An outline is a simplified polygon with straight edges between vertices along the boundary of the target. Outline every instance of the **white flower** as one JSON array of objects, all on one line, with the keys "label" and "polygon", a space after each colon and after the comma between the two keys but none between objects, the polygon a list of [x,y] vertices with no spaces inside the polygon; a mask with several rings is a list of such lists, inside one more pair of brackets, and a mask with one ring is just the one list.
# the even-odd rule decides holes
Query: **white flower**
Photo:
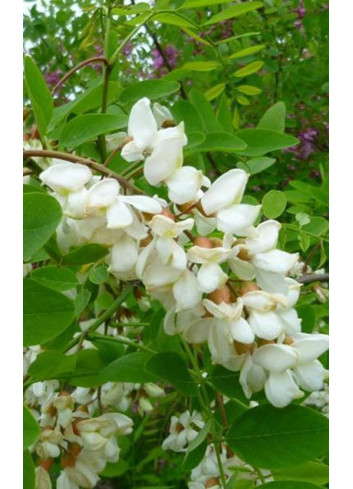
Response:
[{"label": "white flower", "polygon": [[165,180],[165,182],[168,188],[168,196],[171,201],[179,205],[197,201],[201,196],[200,190],[201,186],[207,186],[210,182],[203,176],[202,171],[190,166],[184,166],[177,169]]},{"label": "white flower", "polygon": [[35,489],[51,489],[52,487],[51,479],[47,470],[40,466],[35,467]]},{"label": "white flower", "polygon": [[202,291],[208,293],[220,288],[225,284],[228,279],[228,275],[223,271],[219,264],[224,262],[230,257],[231,250],[222,247],[206,248],[199,246],[194,246],[188,250],[187,257],[190,262],[201,264],[201,266],[197,274],[199,285]]},{"label": "white flower", "polygon": [[66,162],[61,162],[51,166],[44,171],[39,176],[41,180],[58,194],[62,196],[66,196],[71,193],[80,191],[92,177],[92,172],[87,166]]},{"label": "white flower", "polygon": [[242,170],[238,169],[233,169],[220,176],[210,187],[201,198],[201,204],[204,211],[208,216],[214,215],[217,220],[217,229],[224,232],[244,236],[248,233],[250,228],[258,216],[261,206],[254,206],[240,203],[242,198],[249,175]]},{"label": "white flower", "polygon": [[[188,142],[184,132],[184,124],[182,123],[177,126],[158,130],[157,123],[150,108],[150,101],[146,98],[142,98],[132,107],[129,118],[128,127],[128,133],[133,139],[123,147],[121,155],[126,160],[130,162],[144,159],[147,154],[151,154],[146,159],[144,167],[144,174],[146,179],[151,185],[155,185],[167,179],[178,167],[182,165],[182,147]],[[161,110],[157,108],[158,118],[160,122],[160,114]],[[169,114],[163,114],[169,116]]]},{"label": "white flower", "polygon": [[182,452],[186,451],[187,446],[197,435],[200,429],[205,425],[199,412],[193,411],[191,415],[189,411],[186,411],[179,416],[180,417],[172,416],[171,421],[170,434],[163,442],[162,446],[163,450],[172,450],[176,452]]}]

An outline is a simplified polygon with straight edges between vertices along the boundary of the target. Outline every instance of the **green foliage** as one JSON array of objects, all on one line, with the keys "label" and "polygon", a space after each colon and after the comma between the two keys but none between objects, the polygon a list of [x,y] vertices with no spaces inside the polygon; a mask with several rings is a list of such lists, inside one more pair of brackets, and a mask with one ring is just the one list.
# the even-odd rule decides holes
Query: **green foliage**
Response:
[{"label": "green foliage", "polygon": [[25,77],[28,94],[38,127],[38,129],[42,137],[44,137],[46,133],[47,127],[51,119],[53,111],[53,102],[52,97],[43,77],[35,63],[31,57],[26,56],[24,60],[24,65]]},{"label": "green foliage", "polygon": [[72,289],[78,285],[78,281],[76,276],[74,272],[69,269],[63,267],[59,267],[54,265],[49,265],[49,266],[38,268],[31,272],[31,279],[32,279],[48,287],[61,292]]},{"label": "green foliage", "polygon": [[24,331],[24,346],[42,344],[56,337],[70,325],[74,318],[74,306],[72,301],[62,294],[56,291],[46,287],[33,280],[25,279],[23,283],[23,292],[24,300],[23,304],[24,314],[24,323],[23,327]]},{"label": "green foliage", "polygon": [[312,410],[301,406],[292,405],[282,409],[277,409],[268,405],[263,405],[250,410],[235,420],[228,433],[227,440],[230,446],[242,457],[250,463],[258,467],[274,469],[288,467],[308,461],[325,454],[328,447],[328,422],[327,418]]},{"label": "green foliage", "polygon": [[35,468],[33,460],[31,453],[27,450],[23,450],[23,487],[27,489],[35,489]]},{"label": "green foliage", "polygon": [[26,449],[35,443],[39,436],[40,432],[40,428],[38,423],[27,407],[23,405],[23,448]]},{"label": "green foliage", "polygon": [[262,209],[265,216],[271,219],[274,219],[280,216],[284,211],[286,207],[287,201],[285,194],[283,192],[276,190],[271,190],[263,197],[262,204]]},{"label": "green foliage", "polygon": [[24,262],[30,261],[31,257],[42,248],[54,232],[61,219],[62,215],[61,207],[56,199],[46,194],[33,192],[24,194],[23,199],[24,212],[23,215],[23,232]]},{"label": "green foliage", "polygon": [[161,378],[166,381],[168,381],[184,394],[190,396],[194,396],[197,392],[197,388],[188,370],[187,365],[183,358],[178,353],[165,351],[155,355],[150,359],[148,361],[145,368],[157,377],[155,378]]}]

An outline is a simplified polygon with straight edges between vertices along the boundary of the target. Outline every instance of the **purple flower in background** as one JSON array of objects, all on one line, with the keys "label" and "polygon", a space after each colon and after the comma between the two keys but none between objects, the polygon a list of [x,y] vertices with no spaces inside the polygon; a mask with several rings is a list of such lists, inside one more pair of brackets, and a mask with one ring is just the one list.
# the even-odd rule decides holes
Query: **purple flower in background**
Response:
[{"label": "purple flower in background", "polygon": [[306,14],[306,10],[302,0],[300,0],[299,3],[298,8],[293,11],[298,14],[298,18],[302,19]]},{"label": "purple flower in background", "polygon": [[97,44],[95,45],[94,46],[95,55],[97,56],[102,56],[103,54],[103,47],[101,45]]},{"label": "purple flower in background", "polygon": [[57,84],[61,78],[62,72],[60,69],[58,69],[53,72],[46,75],[45,74],[45,79],[48,85],[53,86]]},{"label": "purple flower in background", "polygon": [[[176,63],[179,53],[177,49],[174,46],[170,45],[164,49],[164,53],[166,58],[168,61],[170,67],[173,68],[175,67]],[[154,70],[160,70],[160,69],[165,67],[165,61],[160,53],[157,49],[153,49],[151,53],[153,58],[153,62],[152,66]]]},{"label": "purple flower in background", "polygon": [[133,47],[133,46],[132,42],[128,42],[124,47],[122,51],[125,56],[129,56],[131,54]]},{"label": "purple flower in background", "polygon": [[298,138],[300,142],[300,145],[291,147],[286,150],[292,153],[298,158],[303,160],[307,160],[311,154],[315,152],[315,144],[318,134],[317,128],[311,128],[309,127],[302,131],[298,134]]}]

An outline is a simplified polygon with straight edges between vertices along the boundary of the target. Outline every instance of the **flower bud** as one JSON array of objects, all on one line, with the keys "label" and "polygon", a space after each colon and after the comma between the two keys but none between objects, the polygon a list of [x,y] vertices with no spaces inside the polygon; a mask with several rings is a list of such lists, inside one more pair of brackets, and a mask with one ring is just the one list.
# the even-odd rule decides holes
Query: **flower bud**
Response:
[{"label": "flower bud", "polygon": [[254,282],[242,282],[241,287],[240,285],[239,292],[241,296],[242,296],[250,292],[260,290],[260,287]]},{"label": "flower bud", "polygon": [[236,353],[240,355],[248,353],[252,353],[255,347],[255,343],[247,344],[242,343],[237,341],[234,341],[233,343]]},{"label": "flower bud", "polygon": [[213,248],[213,245],[211,239],[206,237],[196,237],[194,241],[194,245],[198,246],[202,248],[209,248],[209,249]]},{"label": "flower bud", "polygon": [[213,478],[208,479],[206,483],[205,484],[205,488],[210,488],[221,485],[220,484],[219,481],[219,479],[215,477],[211,477]]},{"label": "flower bud", "polygon": [[220,304],[223,302],[227,303],[231,303],[232,297],[232,293],[229,287],[225,285],[225,286],[210,293],[207,297],[216,304]]}]

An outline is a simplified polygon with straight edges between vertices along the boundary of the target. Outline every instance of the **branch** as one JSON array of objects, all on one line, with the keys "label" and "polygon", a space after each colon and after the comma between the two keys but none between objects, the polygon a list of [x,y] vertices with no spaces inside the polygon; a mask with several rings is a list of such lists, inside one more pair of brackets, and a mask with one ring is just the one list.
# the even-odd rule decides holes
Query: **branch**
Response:
[{"label": "branch", "polygon": [[315,282],[328,282],[329,280],[329,273],[325,273],[321,274],[310,274],[301,276],[297,281],[302,284],[306,285]]},{"label": "branch", "polygon": [[42,157],[56,158],[61,160],[68,161],[74,163],[79,163],[89,167],[95,170],[103,175],[116,179],[123,187],[138,194],[143,194],[143,192],[137,187],[131,183],[125,178],[119,175],[103,165],[91,160],[77,156],[76,155],[62,152],[49,150],[27,150],[23,152],[24,158],[29,158],[37,156]]},{"label": "branch", "polygon": [[76,72],[83,67],[90,64],[95,63],[103,63],[108,67],[109,67],[109,63],[107,59],[104,57],[96,56],[83,61],[74,67],[64,75],[54,87],[53,86],[52,93],[53,93],[69,78]]}]

